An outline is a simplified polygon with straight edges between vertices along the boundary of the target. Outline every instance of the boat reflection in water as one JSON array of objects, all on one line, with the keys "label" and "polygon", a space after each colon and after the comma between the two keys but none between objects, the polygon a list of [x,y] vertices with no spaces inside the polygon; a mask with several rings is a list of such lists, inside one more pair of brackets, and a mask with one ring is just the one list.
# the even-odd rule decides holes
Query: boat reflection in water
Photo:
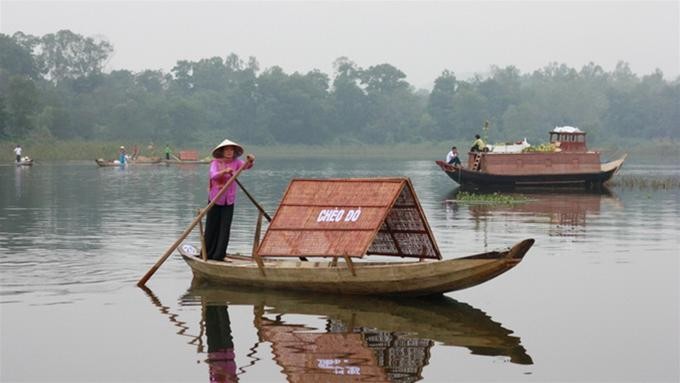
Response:
[{"label": "boat reflection in water", "polygon": [[[234,347],[231,333],[228,307],[244,305],[253,307],[253,324],[259,337],[256,346],[236,345],[236,350],[249,350],[250,366],[260,360],[252,357],[260,344],[268,343],[271,347],[274,361],[280,366],[288,381],[416,381],[422,379],[422,371],[428,364],[434,343],[467,348],[474,354],[507,358],[511,362],[519,364],[532,364],[532,360],[517,337],[482,311],[444,296],[414,299],[396,299],[369,297],[332,296],[291,292],[255,291],[203,284],[189,289],[179,303],[185,306],[201,305],[205,321],[200,321],[200,333],[188,343],[197,345],[199,354],[204,352],[203,334],[207,338],[210,375],[213,381],[237,381],[239,375],[247,372],[248,366],[237,367],[234,360]],[[186,323],[178,321],[150,290],[146,290],[156,305],[181,329],[178,334],[186,336]],[[319,328],[312,325],[322,317],[324,325]],[[299,315],[309,315],[311,320],[303,322]]]},{"label": "boat reflection in water", "polygon": [[446,203],[447,213],[455,216],[462,206],[466,207],[473,219],[477,222],[485,221],[492,217],[494,221],[502,222],[506,220],[518,221],[522,223],[548,224],[550,235],[561,236],[578,236],[583,233],[588,219],[599,215],[603,203],[620,208],[622,203],[616,195],[604,187],[601,191],[564,191],[554,192],[543,190],[534,191],[530,190],[502,194],[506,195],[527,198],[527,202],[507,203],[466,203],[456,202],[455,198],[457,190],[447,197]]}]

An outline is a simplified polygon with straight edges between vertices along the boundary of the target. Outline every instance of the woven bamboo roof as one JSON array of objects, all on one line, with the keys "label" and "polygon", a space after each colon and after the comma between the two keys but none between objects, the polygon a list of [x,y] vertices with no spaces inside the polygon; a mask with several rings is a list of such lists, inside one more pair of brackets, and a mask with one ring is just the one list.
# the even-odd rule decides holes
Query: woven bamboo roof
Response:
[{"label": "woven bamboo roof", "polygon": [[260,257],[333,257],[375,255],[441,259],[441,255],[409,178],[382,178],[362,179],[293,179],[289,185],[270,225],[257,251]]}]

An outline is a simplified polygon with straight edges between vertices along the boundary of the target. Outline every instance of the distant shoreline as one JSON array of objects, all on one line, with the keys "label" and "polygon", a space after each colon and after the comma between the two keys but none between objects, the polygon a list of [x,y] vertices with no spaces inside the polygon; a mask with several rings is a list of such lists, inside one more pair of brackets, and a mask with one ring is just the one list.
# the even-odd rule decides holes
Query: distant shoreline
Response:
[{"label": "distant shoreline", "polygon": [[[389,145],[338,144],[325,146],[317,145],[244,145],[246,152],[253,153],[260,159],[299,159],[308,158],[331,159],[382,159],[405,160],[435,160],[444,158],[451,145],[466,146],[455,141],[443,142],[403,143]],[[92,160],[98,158],[113,159],[117,156],[120,145],[124,145],[130,153],[135,143],[121,142],[87,141],[76,140],[33,142],[26,140],[20,140],[24,154],[37,161]],[[591,148],[602,151],[604,160],[615,154],[625,152],[629,154],[627,162],[638,164],[676,164],[680,162],[680,142],[669,141],[657,142],[642,141],[630,144],[627,150],[618,145]],[[13,150],[17,141],[0,141],[0,161],[7,162],[14,160]],[[178,147],[171,146],[175,155],[181,150],[198,150],[200,158],[209,157],[212,147],[187,146]],[[164,145],[155,146],[150,150],[144,145],[138,144],[141,149],[140,155],[164,157]]]}]

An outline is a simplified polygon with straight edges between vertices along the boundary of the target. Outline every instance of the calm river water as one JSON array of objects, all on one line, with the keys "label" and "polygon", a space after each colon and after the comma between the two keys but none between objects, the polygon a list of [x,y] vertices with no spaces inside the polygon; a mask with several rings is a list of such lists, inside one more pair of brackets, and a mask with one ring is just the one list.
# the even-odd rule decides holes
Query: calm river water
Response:
[{"label": "calm river water", "polygon": [[[268,212],[273,213],[290,178],[410,176],[445,259],[506,247],[527,237],[537,241],[518,267],[489,282],[436,299],[397,300],[305,295],[278,292],[192,287],[191,273],[178,255],[171,256],[148,283],[149,291],[135,287],[136,282],[175,240],[206,202],[207,166],[131,166],[127,169],[99,168],[92,162],[37,163],[33,168],[0,167],[0,381],[123,381],[198,382],[225,379],[234,372],[240,382],[321,381],[529,381],[679,381],[679,304],[680,190],[613,188],[609,194],[531,194],[529,203],[514,205],[474,205],[446,202],[454,197],[455,184],[430,161],[261,160],[239,179]],[[229,251],[250,252],[257,210],[240,193]],[[660,167],[627,164],[621,173],[649,177],[680,177],[680,166]],[[187,241],[199,243],[194,234]]]}]

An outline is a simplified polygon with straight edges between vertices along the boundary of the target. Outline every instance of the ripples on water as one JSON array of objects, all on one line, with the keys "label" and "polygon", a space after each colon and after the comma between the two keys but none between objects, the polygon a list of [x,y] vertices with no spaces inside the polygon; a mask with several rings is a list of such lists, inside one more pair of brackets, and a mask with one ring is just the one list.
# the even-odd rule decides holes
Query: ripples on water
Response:
[{"label": "ripples on water", "polygon": [[[508,246],[524,238],[536,238],[536,244],[519,267],[488,283],[435,302],[338,298],[192,287],[189,269],[176,257],[171,257],[148,284],[156,290],[141,294],[133,285],[190,223],[199,207],[206,205],[207,166],[99,168],[92,163],[37,164],[32,168],[0,168],[0,296],[3,348],[0,378],[12,380],[87,380],[105,376],[115,380],[207,380],[208,373],[218,373],[231,364],[211,362],[208,335],[229,330],[239,378],[252,381],[295,379],[302,373],[323,377],[330,372],[364,372],[378,380],[449,380],[455,360],[455,376],[462,380],[678,380],[678,264],[680,191],[618,187],[605,194],[567,193],[530,193],[528,203],[508,205],[481,205],[446,202],[455,196],[455,185],[429,161],[361,161],[261,160],[240,180],[272,216],[290,178],[410,176],[444,258],[452,258]],[[235,214],[230,251],[249,254],[257,212],[241,193]],[[106,340],[113,353],[146,353],[121,360],[123,370],[107,368],[87,352],[93,339]],[[622,176],[679,177],[680,168],[625,165]],[[140,338],[172,360],[155,366]],[[22,358],[42,359],[52,376],[23,366]],[[21,334],[31,334],[30,339],[55,339],[38,347]],[[334,344],[343,344],[350,354],[338,354]],[[48,356],[66,350],[61,362]],[[301,363],[304,358],[316,358],[313,367]],[[311,349],[326,350],[323,359]],[[198,243],[198,235],[192,234],[187,241]],[[229,341],[213,335],[212,343]],[[573,366],[590,366],[574,373]]]}]

